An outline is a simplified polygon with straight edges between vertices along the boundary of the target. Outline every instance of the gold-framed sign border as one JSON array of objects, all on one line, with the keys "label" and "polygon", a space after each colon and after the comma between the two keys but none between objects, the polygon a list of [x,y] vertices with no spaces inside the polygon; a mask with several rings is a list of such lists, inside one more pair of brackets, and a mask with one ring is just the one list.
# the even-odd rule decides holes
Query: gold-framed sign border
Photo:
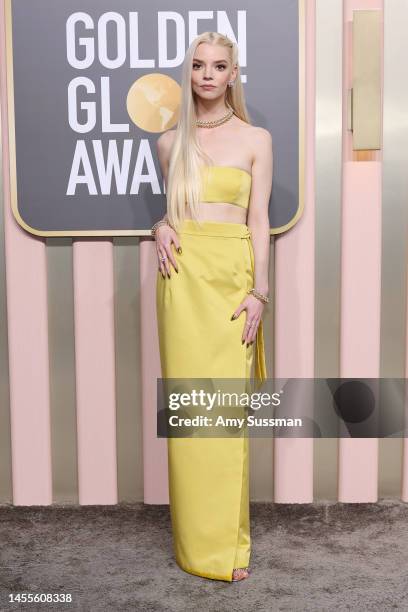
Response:
[{"label": "gold-framed sign border", "polygon": [[[129,230],[73,230],[41,231],[27,224],[22,217],[18,209],[17,186],[16,155],[15,128],[14,94],[13,55],[12,26],[12,0],[5,0],[6,50],[7,97],[8,109],[8,130],[10,165],[10,193],[12,213],[20,226],[31,234],[47,237],[64,236],[78,237],[83,236],[151,236],[150,228]],[[283,225],[270,229],[270,235],[283,233],[291,228],[301,216],[304,209],[305,189],[305,102],[306,98],[305,91],[305,58],[306,54],[305,39],[305,0],[298,0],[299,54],[298,62],[299,70],[299,99],[298,103],[299,121],[299,132],[298,136],[299,152],[298,174],[299,180],[299,187],[298,208],[290,221]]]}]

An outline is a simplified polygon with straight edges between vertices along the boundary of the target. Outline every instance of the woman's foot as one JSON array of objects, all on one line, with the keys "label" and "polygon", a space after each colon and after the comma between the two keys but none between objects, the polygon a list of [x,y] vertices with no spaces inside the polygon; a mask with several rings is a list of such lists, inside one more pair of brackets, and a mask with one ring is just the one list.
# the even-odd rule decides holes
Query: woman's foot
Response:
[{"label": "woman's foot", "polygon": [[248,567],[246,568],[237,568],[233,570],[232,579],[232,581],[239,581],[244,579],[248,577],[249,575],[249,569]]}]

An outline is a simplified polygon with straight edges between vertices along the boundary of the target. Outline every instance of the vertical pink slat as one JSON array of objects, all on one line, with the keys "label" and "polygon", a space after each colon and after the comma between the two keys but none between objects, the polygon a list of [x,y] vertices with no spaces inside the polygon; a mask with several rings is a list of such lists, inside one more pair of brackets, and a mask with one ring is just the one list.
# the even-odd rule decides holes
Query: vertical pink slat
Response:
[{"label": "vertical pink slat", "polygon": [[141,348],[142,382],[143,426],[144,487],[144,502],[152,504],[168,504],[168,479],[167,442],[165,438],[157,438],[157,392],[157,378],[161,378],[161,371],[157,329],[156,306],[156,290],[157,258],[154,240],[145,239],[140,241],[140,288],[141,310]]},{"label": "vertical pink slat", "polygon": [[115,377],[113,248],[112,241],[107,239],[91,241],[74,239],[73,252],[74,287],[75,343],[77,411],[79,504],[83,505],[88,504],[114,504],[118,502],[117,483]]},{"label": "vertical pink slat", "polygon": [[[305,47],[306,92],[305,147],[306,166],[305,171],[305,207],[302,215],[294,227],[276,239],[275,262],[275,378],[293,377],[312,378],[314,374],[314,201],[315,118],[315,2],[306,2]],[[282,503],[307,503],[313,501],[313,440],[304,438],[294,439],[276,438],[274,448],[274,501]]]},{"label": "vertical pink slat", "polygon": [[[341,328],[341,377],[375,378],[379,376],[381,276],[381,162],[349,162],[344,165],[343,185],[342,247]],[[372,502],[377,500],[378,462],[378,439],[346,439],[342,438],[339,447],[339,500],[343,502]]]},{"label": "vertical pink slat", "polygon": [[[44,505],[52,503],[49,382],[48,353],[47,296],[46,254],[44,242],[40,239],[28,236],[11,215],[10,207],[6,207],[5,216],[6,280],[7,296],[10,384],[10,406],[12,453],[13,501],[14,505]],[[9,200],[7,184],[5,200]]]},{"label": "vertical pink slat", "polygon": [[[403,444],[402,469],[402,475],[401,500],[408,503],[408,441],[407,437],[404,437]],[[406,384],[405,393],[405,428],[408,428],[408,384]],[[407,294],[406,305],[407,303],[406,318],[407,322],[406,329],[407,330],[406,337],[406,355],[408,356],[408,296]],[[408,357],[406,358],[405,378],[408,378]],[[408,281],[407,286],[408,288]]]},{"label": "vertical pink slat", "polygon": [[12,214],[10,200],[10,175],[9,158],[10,154],[8,134],[5,51],[4,1],[0,2],[1,112],[2,116],[4,197],[7,310],[10,380],[10,406],[12,457],[13,501],[14,505],[46,505],[52,503],[50,424],[48,349],[46,245],[43,239],[30,234],[20,227]]},{"label": "vertical pink slat", "polygon": [[[352,87],[352,28],[353,10],[382,9],[382,0],[346,0],[344,5],[345,31],[344,52],[343,131],[343,153],[344,171],[343,175],[342,230],[341,346],[341,377],[379,377],[381,278],[381,162],[352,162],[353,156],[351,132],[347,130],[347,90]],[[378,490],[378,439],[348,439],[342,438],[339,443],[339,468],[338,499],[343,502],[377,502]],[[381,150],[374,153],[377,159],[381,159]]]}]

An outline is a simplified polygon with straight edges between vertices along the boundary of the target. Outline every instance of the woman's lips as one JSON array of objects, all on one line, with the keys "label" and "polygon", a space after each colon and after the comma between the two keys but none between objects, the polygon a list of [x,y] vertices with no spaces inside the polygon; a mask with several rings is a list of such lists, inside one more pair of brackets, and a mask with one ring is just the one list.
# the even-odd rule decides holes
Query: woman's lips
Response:
[{"label": "woman's lips", "polygon": [[214,89],[215,87],[216,86],[208,85],[205,85],[201,86],[202,88],[207,89]]}]

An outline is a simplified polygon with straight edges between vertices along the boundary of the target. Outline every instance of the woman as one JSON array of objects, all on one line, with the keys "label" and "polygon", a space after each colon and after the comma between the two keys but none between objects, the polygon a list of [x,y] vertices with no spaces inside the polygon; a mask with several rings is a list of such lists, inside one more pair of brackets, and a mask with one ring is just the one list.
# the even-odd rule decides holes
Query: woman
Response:
[{"label": "woman", "polygon": [[[269,227],[268,208],[272,184],[272,137],[265,128],[251,126],[246,108],[238,63],[238,48],[230,39],[218,33],[206,32],[195,39],[187,51],[183,66],[180,118],[177,129],[164,132],[157,141],[157,151],[167,193],[167,214],[151,228],[156,241],[159,268],[157,278],[157,311],[162,378],[209,377],[248,379],[254,363],[256,380],[260,383],[266,378],[262,323],[263,310],[268,299]],[[176,561],[187,572],[209,578],[230,581],[242,580],[248,576],[250,551],[248,463],[248,436],[223,438],[168,438],[170,508]]]}]

